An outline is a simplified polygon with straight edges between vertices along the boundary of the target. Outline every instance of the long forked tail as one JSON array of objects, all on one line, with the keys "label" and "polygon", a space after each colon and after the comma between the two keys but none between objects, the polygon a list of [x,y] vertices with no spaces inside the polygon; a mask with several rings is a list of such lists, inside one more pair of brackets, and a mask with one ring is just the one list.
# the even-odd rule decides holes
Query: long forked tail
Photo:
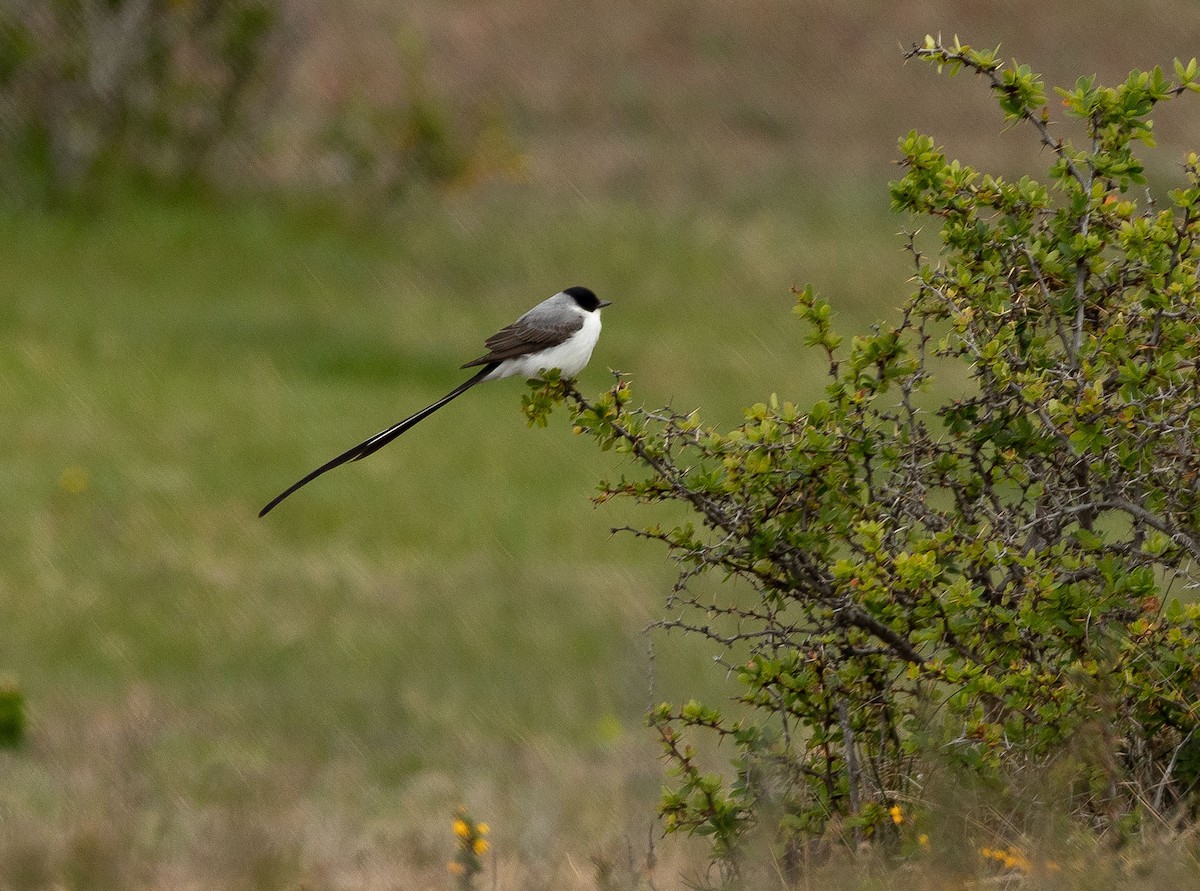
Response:
[{"label": "long forked tail", "polygon": [[484,379],[500,363],[488,363],[475,375],[435,402],[387,429],[373,436],[327,462],[296,482],[273,499],[260,512],[258,517],[263,517],[287,497],[321,475],[345,463],[360,460],[372,454]]}]

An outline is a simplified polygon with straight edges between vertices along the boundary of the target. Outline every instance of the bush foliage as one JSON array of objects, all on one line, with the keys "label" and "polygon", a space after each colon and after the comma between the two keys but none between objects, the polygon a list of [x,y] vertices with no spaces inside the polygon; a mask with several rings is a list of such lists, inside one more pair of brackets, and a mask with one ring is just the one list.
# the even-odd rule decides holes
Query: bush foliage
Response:
[{"label": "bush foliage", "polygon": [[[651,713],[674,778],[660,806],[666,828],[711,836],[719,859],[732,870],[748,829],[767,830],[787,865],[823,844],[895,837],[903,808],[919,804],[933,770],[1001,788],[1006,779],[1053,764],[1070,814],[1098,828],[1126,830],[1151,810],[1164,816],[1192,805],[1200,775],[1200,608],[1180,595],[1194,582],[1200,549],[1200,158],[1188,156],[1174,188],[1154,198],[1140,157],[1155,146],[1149,114],[1159,102],[1200,90],[1196,62],[1133,74],[1113,88],[1082,77],[1052,110],[1042,80],[1023,65],[1004,66],[995,53],[930,38],[906,56],[981,77],[1009,124],[1026,126],[1051,160],[1046,181],[1002,179],[949,159],[930,137],[913,132],[900,141],[903,175],[891,188],[894,207],[938,234],[908,237],[917,286],[897,321],[846,342],[832,327],[830,306],[806,288],[795,309],[808,324],[808,344],[829,356],[825,397],[805,408],[773,398],[748,409],[743,424],[723,433],[693,415],[637,407],[623,378],[595,402],[558,380],[541,381],[525,402],[531,422],[542,422],[557,399],[567,399],[578,431],[630,456],[634,474],[604,484],[598,497],[683,505],[692,520],[632,530],[664,544],[683,568],[661,627],[701,636],[716,645],[721,669],[736,673],[741,705],[664,704]],[[735,757],[729,772],[705,768],[703,737],[717,737]],[[746,583],[704,587],[696,580],[713,574]]]},{"label": "bush foliage", "polygon": [[274,0],[216,0],[172,3],[161,0],[4,0],[0,5],[0,151],[8,191],[25,200],[57,200],[96,192],[113,172],[129,172],[174,184],[205,180],[225,147],[245,140],[268,101],[269,81],[282,75],[282,37],[280,10]]},{"label": "bush foliage", "polygon": [[293,85],[320,24],[313,8],[287,0],[0,0],[0,194],[20,203],[101,203],[114,182],[133,180],[171,188],[257,184],[268,190],[286,186],[342,198],[353,207],[386,205],[417,182],[450,182],[500,169],[514,156],[502,126],[476,127],[478,139],[466,140],[456,132],[449,106],[426,82],[420,42],[400,37],[398,48],[404,70],[404,88],[370,98],[354,84],[350,94],[331,100],[301,102]]}]

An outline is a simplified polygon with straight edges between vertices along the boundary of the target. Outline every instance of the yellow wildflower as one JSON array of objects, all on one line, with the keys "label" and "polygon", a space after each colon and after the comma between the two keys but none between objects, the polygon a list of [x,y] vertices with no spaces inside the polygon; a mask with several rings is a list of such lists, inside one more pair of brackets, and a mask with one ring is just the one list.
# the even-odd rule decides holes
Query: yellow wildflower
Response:
[{"label": "yellow wildflower", "polygon": [[902,809],[899,805],[894,805],[889,809],[889,813],[894,824],[899,825],[903,823],[905,818],[904,817]]},{"label": "yellow wildflower", "polygon": [[486,836],[489,832],[489,825],[485,822],[481,822],[476,824],[476,829],[477,833],[481,836]]},{"label": "yellow wildflower", "polygon": [[452,875],[461,876],[465,873],[465,866],[461,863],[457,861],[450,861],[447,865],[448,870]]},{"label": "yellow wildflower", "polygon": [[1026,872],[1030,872],[1030,865],[1028,860],[1020,849],[1016,848],[1011,848],[1005,855],[1003,863],[1006,869],[1014,869]]},{"label": "yellow wildflower", "polygon": [[922,849],[927,849],[930,847],[930,842],[928,834],[924,833],[918,834],[918,842]]},{"label": "yellow wildflower", "polygon": [[474,853],[478,855],[483,855],[489,850],[489,844],[484,838],[476,838],[473,844]]},{"label": "yellow wildflower", "polygon": [[1024,872],[1029,872],[1030,866],[1028,859],[1020,849],[1015,847],[1006,849],[994,849],[986,847],[980,849],[981,857],[994,860],[1008,870],[1018,870]]},{"label": "yellow wildflower", "polygon": [[470,828],[464,820],[460,819],[456,819],[453,824],[453,828],[454,834],[460,838],[466,839],[471,835]]}]

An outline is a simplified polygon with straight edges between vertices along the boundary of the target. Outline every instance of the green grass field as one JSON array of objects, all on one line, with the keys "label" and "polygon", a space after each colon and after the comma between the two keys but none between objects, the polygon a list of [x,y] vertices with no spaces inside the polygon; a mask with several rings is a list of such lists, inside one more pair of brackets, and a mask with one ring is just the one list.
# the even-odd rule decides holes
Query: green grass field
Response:
[{"label": "green grass field", "polygon": [[[878,213],[882,190],[836,212],[731,217],[651,213],[629,205],[577,206],[555,213],[517,187],[503,186],[466,198],[413,201],[399,221],[370,227],[288,208],[126,199],[97,222],[37,214],[0,218],[0,454],[6,517],[0,527],[0,670],[17,676],[30,704],[31,738],[25,751],[1,755],[0,816],[24,841],[0,854],[13,888],[73,875],[109,875],[113,888],[186,876],[198,887],[346,886],[357,875],[443,879],[450,812],[462,802],[491,824],[509,887],[570,887],[573,861],[588,882],[596,870],[586,859],[634,837],[643,850],[661,774],[641,718],[651,698],[645,624],[659,614],[674,571],[658,550],[608,532],[633,516],[588,501],[599,479],[622,466],[559,423],[529,430],[518,411],[523,385],[510,381],[473,392],[370,460],[324,477],[260,521],[256,510],[296,476],[453,387],[487,335],[560,286],[584,282],[615,302],[583,388],[606,387],[608,366],[630,373],[643,400],[699,408],[723,424],[772,391],[800,399],[820,385],[820,359],[803,351],[788,288],[814,278],[836,293],[903,295],[905,274],[894,220]],[[723,679],[689,641],[657,639],[654,698],[720,694]],[[845,299],[846,324],[859,324],[876,309]]]}]

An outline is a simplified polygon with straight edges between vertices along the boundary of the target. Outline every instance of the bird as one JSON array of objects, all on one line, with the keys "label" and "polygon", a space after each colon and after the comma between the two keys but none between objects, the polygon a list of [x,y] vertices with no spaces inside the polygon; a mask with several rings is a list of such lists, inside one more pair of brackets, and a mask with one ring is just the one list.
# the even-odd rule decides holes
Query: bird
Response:
[{"label": "bird", "polygon": [[538,304],[485,341],[486,354],[464,364],[462,368],[479,367],[479,371],[438,400],[330,460],[296,482],[271,500],[258,514],[263,517],[291,494],[325,473],[348,462],[360,460],[372,454],[479,383],[521,375],[531,379],[546,371],[557,369],[564,378],[574,378],[587,366],[601,330],[600,310],[612,302],[599,299],[591,289],[577,285],[565,288]]}]

